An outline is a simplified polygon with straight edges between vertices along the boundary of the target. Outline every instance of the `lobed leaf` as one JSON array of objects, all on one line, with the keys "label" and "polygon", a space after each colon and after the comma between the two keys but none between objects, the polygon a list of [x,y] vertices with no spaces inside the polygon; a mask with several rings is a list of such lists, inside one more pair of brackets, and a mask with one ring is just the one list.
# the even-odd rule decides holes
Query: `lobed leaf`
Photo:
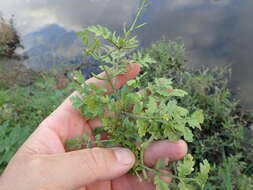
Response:
[{"label": "lobed leaf", "polygon": [[206,183],[208,178],[208,174],[210,170],[211,166],[210,168],[210,165],[207,160],[204,160],[203,163],[200,164],[200,171],[197,176],[196,179],[198,184],[202,187],[204,187],[204,186]]},{"label": "lobed leaf", "polygon": [[178,172],[178,176],[181,177],[185,177],[190,174],[194,171],[194,168],[193,168],[195,164],[194,160],[193,159],[192,155],[188,154],[187,154],[182,162],[180,163],[179,164],[177,168]]},{"label": "lobed leaf", "polygon": [[188,122],[189,124],[192,128],[196,128],[196,127],[200,129],[201,129],[200,123],[201,125],[204,121],[203,111],[202,110],[198,110],[194,112],[191,116]]}]

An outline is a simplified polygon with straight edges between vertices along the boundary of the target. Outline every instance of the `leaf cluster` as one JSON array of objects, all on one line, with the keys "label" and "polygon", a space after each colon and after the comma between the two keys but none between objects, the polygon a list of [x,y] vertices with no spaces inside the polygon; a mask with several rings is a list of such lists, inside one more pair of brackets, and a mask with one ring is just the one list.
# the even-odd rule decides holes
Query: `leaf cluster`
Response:
[{"label": "leaf cluster", "polygon": [[[115,81],[118,75],[125,73],[131,64],[138,62],[144,67],[156,63],[148,54],[144,54],[140,52],[129,54],[129,50],[134,50],[138,45],[138,41],[136,36],[132,37],[132,33],[146,24],[137,25],[137,21],[142,11],[147,6],[148,0],[143,0],[134,20],[130,26],[124,25],[122,37],[102,26],[95,26],[89,27],[79,34],[85,44],[85,52],[100,63],[105,75],[94,75],[95,79],[107,81],[110,86],[112,93],[108,96],[107,91],[104,87],[86,83],[81,72],[74,72],[74,81],[70,86],[79,92],[79,96],[75,96],[71,98],[74,107],[80,111],[84,115],[86,119],[90,120],[101,117],[103,128],[96,132],[95,135],[100,135],[104,132],[108,134],[107,140],[98,139],[95,143],[85,136],[70,140],[65,143],[70,149],[75,148],[81,148],[88,144],[100,145],[107,147],[121,146],[129,149],[136,155],[136,162],[131,172],[139,176],[141,172],[146,180],[148,178],[147,171],[152,170],[156,175],[156,182],[157,186],[164,186],[160,179],[161,173],[158,169],[154,170],[144,165],[144,151],[147,146],[154,141],[167,139],[171,141],[176,141],[182,138],[189,142],[193,142],[193,134],[192,130],[196,129],[201,130],[200,126],[204,121],[202,110],[198,109],[190,112],[185,108],[180,105],[180,101],[188,94],[185,91],[173,88],[172,80],[167,78],[156,78],[145,87],[141,86],[142,77],[136,79],[128,82],[125,86],[120,89],[116,89],[115,85]],[[189,166],[194,164],[192,157],[189,154],[184,161],[178,165],[178,171],[179,189],[186,189],[187,183],[185,181],[193,170]],[[200,173],[195,177],[196,179],[191,178],[201,189],[206,184],[209,167],[207,160],[200,166]]]}]

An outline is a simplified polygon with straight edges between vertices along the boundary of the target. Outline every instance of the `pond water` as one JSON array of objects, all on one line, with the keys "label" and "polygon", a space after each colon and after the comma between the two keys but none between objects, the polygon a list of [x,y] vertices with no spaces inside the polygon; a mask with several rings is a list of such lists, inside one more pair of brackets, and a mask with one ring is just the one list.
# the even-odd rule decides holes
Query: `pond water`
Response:
[{"label": "pond water", "polygon": [[[253,24],[252,20],[253,16],[253,0],[152,0],[153,3],[144,13],[141,20],[149,23],[145,26],[144,31],[138,34],[141,40],[143,46],[147,46],[151,43],[165,36],[173,40],[180,36],[184,41],[187,49],[188,63],[191,67],[198,67],[202,65],[208,66],[231,65],[233,71],[232,82],[233,89],[237,91],[243,102],[246,108],[253,108],[253,66],[252,62],[253,58]],[[101,24],[116,30],[120,29],[123,22],[129,22],[133,17],[136,9],[141,1],[137,0],[41,0],[7,0],[9,1],[0,0],[0,10],[1,14],[7,17],[14,13],[17,27],[22,37],[25,48],[24,53],[31,57],[25,64],[34,69],[47,69],[55,65],[59,66],[62,63],[74,63],[82,61],[81,51],[82,43],[75,37],[75,32],[80,30],[85,27],[95,24]]]}]

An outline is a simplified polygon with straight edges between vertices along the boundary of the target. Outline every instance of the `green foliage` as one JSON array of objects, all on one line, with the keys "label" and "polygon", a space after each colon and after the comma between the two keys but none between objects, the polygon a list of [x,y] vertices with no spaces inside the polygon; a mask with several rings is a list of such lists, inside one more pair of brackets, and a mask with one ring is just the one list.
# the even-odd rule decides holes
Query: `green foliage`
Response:
[{"label": "green foliage", "polygon": [[7,44],[2,42],[0,42],[0,55],[4,55],[8,48]]},{"label": "green foliage", "polygon": [[210,178],[210,182],[209,183],[206,187],[206,189],[210,190],[215,189],[219,189],[230,190],[234,189],[243,190],[249,190],[253,188],[253,186],[252,173],[248,176],[242,172],[243,170],[247,168],[247,163],[240,161],[241,157],[240,153],[238,155],[225,158],[224,159],[222,163],[221,162],[219,166],[214,166],[214,169],[218,170],[217,171],[217,175],[214,176]]},{"label": "green foliage", "polygon": [[181,177],[185,177],[190,174],[194,171],[194,167],[193,169],[195,162],[193,161],[193,157],[191,155],[187,155],[184,159],[183,162],[179,163],[178,170],[178,176]]},{"label": "green foliage", "polygon": [[45,81],[41,79],[36,82],[33,86],[22,87],[16,86],[12,86],[7,89],[0,89],[0,145],[1,143],[0,152],[0,174],[8,162],[25,140],[40,123],[43,119],[49,115],[63,100],[66,95],[70,91],[67,89],[61,90],[57,90],[55,83],[54,78],[47,74],[47,80]]},{"label": "green foliage", "polygon": [[200,164],[200,171],[197,177],[197,179],[196,179],[198,184],[203,188],[207,181],[209,172],[210,170],[210,165],[207,160],[204,160],[203,163]]},{"label": "green foliage", "polygon": [[[185,190],[196,189],[196,186],[194,186],[194,183],[197,183],[202,190],[207,182],[208,176],[208,174],[210,170],[210,166],[207,160],[204,160],[203,163],[200,163],[200,171],[198,172],[194,172],[194,168],[195,162],[193,159],[192,155],[188,154],[189,155],[186,155],[183,161],[179,162],[177,169],[177,173],[179,177],[179,183],[178,185],[179,189]],[[194,178],[188,176],[195,176]]]},{"label": "green foliage", "polygon": [[[100,26],[93,26],[89,27],[79,34],[85,45],[85,52],[101,64],[101,68],[104,72],[104,76],[93,75],[99,80],[106,81],[110,86],[112,93],[108,96],[107,91],[104,87],[85,82],[81,72],[74,72],[74,81],[71,86],[81,94],[71,98],[74,107],[80,111],[84,115],[86,119],[91,120],[97,118],[102,118],[103,130],[97,133],[98,135],[104,132],[108,133],[108,140],[104,141],[99,139],[95,142],[91,142],[89,137],[86,136],[68,140],[65,145],[71,149],[82,148],[85,144],[88,149],[91,143],[106,147],[111,147],[120,146],[128,148],[135,154],[136,162],[134,166],[130,172],[138,176],[141,172],[146,180],[148,178],[147,171],[151,170],[156,174],[155,183],[158,189],[164,189],[168,185],[160,178],[163,174],[157,169],[148,168],[144,163],[144,151],[147,146],[155,140],[165,140],[176,141],[182,138],[189,142],[193,142],[193,130],[196,128],[201,129],[200,124],[204,123],[203,112],[199,109],[189,111],[185,108],[181,106],[181,101],[188,94],[184,91],[179,89],[174,89],[172,80],[167,78],[155,78],[152,82],[148,82],[146,86],[141,86],[142,77],[136,79],[128,82],[125,86],[120,89],[116,89],[115,85],[115,81],[118,75],[125,73],[131,64],[138,62],[144,67],[156,63],[148,54],[144,54],[140,52],[129,54],[130,51],[138,47],[138,41],[136,36],[132,37],[132,33],[145,24],[137,25],[137,21],[142,11],[147,5],[148,0],[143,0],[140,7],[137,12],[136,18],[130,26],[124,25],[123,32],[123,36],[119,36],[116,32],[112,32],[107,28]],[[188,155],[183,162],[178,165],[178,176],[170,175],[168,176],[178,179],[179,189],[187,189],[189,186],[203,188],[206,181],[209,168],[209,163],[205,160],[201,167],[200,173],[193,174],[193,168],[194,164],[192,156]],[[104,117],[107,113],[112,113],[108,116]],[[167,169],[166,166],[158,169]],[[136,93],[137,88],[140,92]]]},{"label": "green foliage", "polygon": [[11,122],[10,121],[6,121],[2,123],[0,123],[0,144],[1,142],[0,153],[1,156],[0,161],[0,173],[3,169],[3,165],[4,167],[15,153],[17,149],[17,147],[21,146],[21,145],[31,132],[31,128],[27,127],[21,127],[19,123],[15,126],[11,126]]},{"label": "green foliage", "polygon": [[[153,61],[153,62],[144,68],[143,67],[143,71],[145,74],[141,82],[143,86],[147,85],[147,83],[157,78],[165,77],[166,78],[173,78],[174,80],[175,75],[181,72],[185,67],[184,60],[185,62],[185,48],[182,40],[180,39],[174,42],[174,41],[167,40],[165,37],[161,38],[163,39],[152,44],[150,48],[141,50],[141,52],[148,54]],[[153,63],[156,62],[155,64]]]},{"label": "green foliage", "polygon": [[[202,130],[193,130],[195,140],[189,144],[189,150],[199,164],[203,158],[207,158],[211,165],[210,177],[205,188],[210,190],[219,189],[239,189],[240,184],[252,183],[253,161],[253,151],[252,153],[253,143],[252,139],[253,133],[251,128],[253,121],[253,114],[243,112],[239,102],[235,101],[232,93],[228,88],[228,83],[231,73],[230,67],[218,67],[210,69],[203,68],[193,71],[186,69],[182,41],[174,42],[163,39],[154,44],[151,48],[142,50],[150,55],[157,63],[160,67],[156,66],[152,64],[142,69],[145,74],[144,78],[141,82],[143,87],[149,81],[153,81],[157,77],[173,78],[173,81],[176,86],[188,92],[188,96],[186,96],[180,100],[180,105],[191,111],[198,109],[202,109],[205,120],[201,126]],[[226,163],[225,157],[234,157],[238,157],[232,161],[233,167],[238,172],[232,172],[228,169],[226,173],[221,174],[220,171],[224,171],[224,163]],[[176,52],[181,52],[176,59],[176,66],[171,59]],[[247,165],[241,166],[242,162],[247,163]],[[236,179],[243,179],[241,183]],[[227,184],[227,187],[220,185]],[[194,117],[198,118],[197,113]]]},{"label": "green foliage", "polygon": [[20,40],[20,38],[14,25],[14,20],[13,16],[9,21],[7,21],[2,17],[0,15],[0,57],[12,57],[15,55],[15,51],[18,47],[22,47]]}]

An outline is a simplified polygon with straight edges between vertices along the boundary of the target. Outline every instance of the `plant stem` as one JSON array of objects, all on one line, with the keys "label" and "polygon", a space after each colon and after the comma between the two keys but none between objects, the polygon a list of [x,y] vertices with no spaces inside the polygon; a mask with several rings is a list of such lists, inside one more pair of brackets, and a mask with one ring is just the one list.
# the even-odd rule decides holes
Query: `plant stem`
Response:
[{"label": "plant stem", "polygon": [[113,84],[113,82],[110,75],[109,71],[106,69],[104,64],[103,63],[102,67],[105,72],[107,79],[107,80],[109,83],[110,87],[111,87],[113,92],[112,93],[116,92],[115,91],[115,88]]},{"label": "plant stem", "polygon": [[127,112],[121,112],[127,116],[135,118],[143,119],[150,120],[156,120],[158,122],[164,123],[164,121],[162,120],[159,119],[161,118],[149,117],[143,116],[129,113]]},{"label": "plant stem", "polygon": [[102,143],[109,142],[113,142],[115,140],[99,140],[97,141],[92,141],[92,143]]},{"label": "plant stem", "polygon": [[189,181],[196,182],[196,180],[192,178],[189,178],[179,177],[175,175],[171,174],[169,174],[161,172],[158,170],[151,168],[148,167],[144,165],[142,165],[143,168],[152,172],[157,175],[162,176],[164,176],[180,180]]},{"label": "plant stem", "polygon": [[[152,133],[152,136],[148,139],[150,140],[148,140],[141,145],[140,155],[141,163],[143,166],[144,164],[144,152],[145,150],[148,146],[154,139],[154,135]],[[143,174],[145,179],[149,178],[148,177],[146,172],[144,168],[143,170]]]},{"label": "plant stem", "polygon": [[137,22],[142,12],[145,7],[145,2],[146,4],[147,0],[142,0],[140,8],[139,7],[135,18],[130,28],[126,33],[124,39],[124,40],[128,40],[127,39],[131,33],[132,33],[135,28]]}]

